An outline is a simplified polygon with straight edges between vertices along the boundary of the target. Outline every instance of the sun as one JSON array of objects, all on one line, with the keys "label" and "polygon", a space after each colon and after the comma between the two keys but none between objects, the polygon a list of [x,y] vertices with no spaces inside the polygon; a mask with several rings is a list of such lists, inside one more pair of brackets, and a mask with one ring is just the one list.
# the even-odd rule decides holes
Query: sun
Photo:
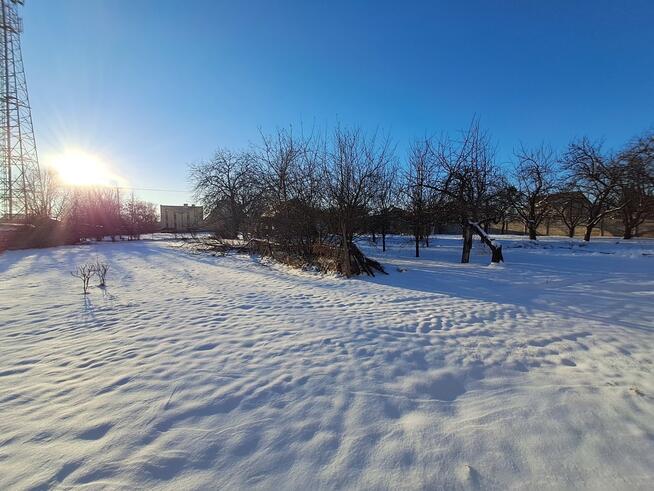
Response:
[{"label": "sun", "polygon": [[78,149],[68,149],[59,154],[53,155],[46,160],[46,164],[55,170],[61,179],[62,183],[75,186],[118,186],[121,181],[120,177],[113,173],[105,161],[98,156]]}]

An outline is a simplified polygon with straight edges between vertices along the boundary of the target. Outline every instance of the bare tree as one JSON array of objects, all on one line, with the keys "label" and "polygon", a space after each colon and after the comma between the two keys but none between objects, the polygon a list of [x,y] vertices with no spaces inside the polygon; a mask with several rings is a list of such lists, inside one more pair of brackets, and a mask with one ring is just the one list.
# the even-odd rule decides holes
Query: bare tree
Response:
[{"label": "bare tree", "polygon": [[260,196],[255,156],[248,152],[234,152],[224,149],[218,149],[212,160],[191,166],[190,177],[194,187],[195,194],[208,210],[210,219],[221,222],[220,231],[230,238],[237,238],[239,233],[248,233],[249,221],[255,215],[253,211],[257,200]]},{"label": "bare tree", "polygon": [[309,248],[316,242],[320,242],[321,238],[326,233],[324,215],[324,194],[323,173],[325,153],[324,148],[324,143],[319,136],[313,135],[305,143],[303,152],[297,171],[297,175],[293,182],[297,204],[297,213],[302,215],[301,223],[304,230],[304,242]]},{"label": "bare tree", "polygon": [[515,203],[518,202],[518,191],[515,186],[508,184],[499,189],[496,195],[496,204],[493,208],[495,213],[491,223],[500,224],[500,233],[505,234],[508,230],[510,222],[519,220],[522,217],[517,213]]},{"label": "bare tree", "polygon": [[300,254],[307,254],[315,235],[313,224],[314,217],[310,209],[314,200],[307,192],[307,187],[315,191],[315,177],[316,165],[312,158],[311,139],[296,135],[290,130],[278,130],[273,136],[261,135],[262,144],[256,153],[262,185],[262,191],[265,202],[265,223],[260,224],[264,233],[286,247],[297,249]]},{"label": "bare tree", "polygon": [[102,262],[98,257],[95,262],[92,266],[94,272],[97,276],[99,280],[99,286],[103,288],[106,286],[106,276],[110,268],[109,264]]},{"label": "bare tree", "polygon": [[43,168],[40,172],[39,184],[35,196],[35,215],[39,217],[56,219],[60,218],[64,211],[67,203],[68,194],[66,189],[60,181],[58,173],[50,168]]},{"label": "bare tree", "polygon": [[584,194],[576,190],[568,184],[568,185],[559,191],[551,195],[548,200],[552,211],[552,215],[562,221],[566,228],[569,237],[573,239],[577,227],[585,220],[588,214],[589,202]]},{"label": "bare tree", "polygon": [[75,270],[71,272],[71,276],[81,279],[83,284],[83,293],[84,295],[88,294],[88,288],[90,279],[94,276],[95,272],[94,265],[90,264],[85,264],[77,266]]},{"label": "bare tree", "polygon": [[100,241],[104,236],[111,236],[113,240],[124,231],[125,217],[118,189],[103,187],[75,187],[67,190],[65,204],[61,217],[68,231],[79,239],[84,238],[95,238]]},{"label": "bare tree", "polygon": [[562,161],[564,169],[568,172],[569,186],[584,195],[588,203],[584,238],[585,242],[590,240],[594,227],[606,216],[616,212],[623,208],[624,204],[611,200],[615,195],[615,190],[621,180],[621,169],[613,156],[602,152],[601,144],[592,142],[586,138],[570,143]]},{"label": "bare tree", "polygon": [[112,240],[123,231],[124,218],[121,213],[123,213],[119,190],[106,187],[89,188],[86,192],[86,218],[88,223],[93,224],[96,228],[97,239],[100,240],[105,236],[110,236]]},{"label": "bare tree", "polygon": [[[331,216],[333,230],[340,239],[342,271],[348,277],[354,273],[352,266],[360,254],[353,242],[355,235],[362,226],[373,198],[375,178],[391,157],[390,146],[388,139],[378,143],[375,137],[366,138],[359,129],[345,129],[339,126],[334,132],[331,143],[331,148],[327,153],[323,170],[326,195],[326,205]],[[366,265],[357,264],[357,268]]]},{"label": "bare tree", "polygon": [[556,172],[555,165],[556,159],[553,151],[547,147],[543,145],[534,149],[526,149],[523,145],[515,154],[517,162],[514,172],[515,190],[514,203],[515,209],[527,226],[530,240],[535,240],[537,236],[537,229],[543,220],[550,212],[551,204],[549,200],[556,187]]},{"label": "bare tree", "polygon": [[[442,137],[435,149],[437,175],[432,188],[446,196],[450,203],[450,208],[461,224],[463,231],[462,263],[469,263],[473,234],[482,228],[474,225],[483,225],[493,221],[498,214],[497,208],[499,195],[506,186],[505,178],[494,162],[494,152],[487,134],[481,130],[477,121],[473,121],[468,130],[464,131],[459,141],[454,141],[446,137]],[[493,251],[494,260],[498,257],[492,245],[488,245]]]},{"label": "bare tree", "polygon": [[125,227],[130,239],[140,240],[142,234],[155,232],[158,228],[157,212],[156,208],[153,204],[139,200],[132,194],[130,199],[126,200],[123,206],[123,219]]},{"label": "bare tree", "polygon": [[398,197],[400,193],[398,181],[398,170],[395,163],[389,161],[387,165],[380,169],[376,176],[372,202],[374,227],[379,229],[382,239],[382,251],[386,252],[386,237],[392,224],[393,220],[397,216]]},{"label": "bare tree", "polygon": [[434,157],[430,139],[415,141],[410,148],[409,153],[408,165],[405,175],[406,206],[411,225],[415,243],[415,256],[420,257],[420,241],[429,235],[429,219],[430,209],[435,191],[430,185],[434,180]]},{"label": "bare tree", "polygon": [[624,227],[623,239],[631,239],[638,228],[646,219],[654,216],[654,135],[647,135],[634,141],[620,154],[619,159],[622,166],[621,177],[616,189],[617,201],[623,204],[620,214]]}]

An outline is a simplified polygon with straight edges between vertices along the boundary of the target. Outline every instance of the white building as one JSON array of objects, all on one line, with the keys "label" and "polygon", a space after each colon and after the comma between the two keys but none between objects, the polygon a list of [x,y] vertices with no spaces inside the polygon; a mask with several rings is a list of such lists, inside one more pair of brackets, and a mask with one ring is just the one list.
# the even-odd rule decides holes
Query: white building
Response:
[{"label": "white building", "polygon": [[192,230],[196,230],[202,226],[203,222],[203,207],[199,206],[184,204],[183,206],[175,205],[160,205],[161,219],[161,224],[162,230],[178,232],[184,232]]}]

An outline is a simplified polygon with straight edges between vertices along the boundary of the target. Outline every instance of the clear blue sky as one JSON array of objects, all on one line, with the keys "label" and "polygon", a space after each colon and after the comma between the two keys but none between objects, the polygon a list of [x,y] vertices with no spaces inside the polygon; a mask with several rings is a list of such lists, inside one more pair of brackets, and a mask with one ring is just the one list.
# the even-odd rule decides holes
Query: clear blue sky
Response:
[{"label": "clear blue sky", "polygon": [[[210,157],[216,146],[243,147],[257,138],[259,128],[272,131],[278,126],[344,123],[392,132],[401,154],[412,137],[461,129],[476,114],[497,142],[500,160],[508,160],[515,145],[547,142],[560,149],[574,136],[604,138],[612,147],[654,125],[654,1],[459,1],[443,2],[319,1],[117,0],[28,0],[22,11],[24,20],[23,51],[40,154],[56,153],[65,145],[75,145],[104,156],[134,187],[185,190],[188,163]],[[191,199],[183,193],[139,192],[140,196],[156,202],[176,203]]]}]

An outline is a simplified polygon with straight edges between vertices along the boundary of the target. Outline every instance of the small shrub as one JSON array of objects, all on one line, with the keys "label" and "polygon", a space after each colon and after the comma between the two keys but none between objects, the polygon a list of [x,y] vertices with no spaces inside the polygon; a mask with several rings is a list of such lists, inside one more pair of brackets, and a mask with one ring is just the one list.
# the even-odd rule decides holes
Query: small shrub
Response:
[{"label": "small shrub", "polygon": [[93,265],[94,272],[97,276],[99,280],[99,284],[98,286],[102,287],[106,287],[106,276],[110,268],[109,264],[101,262],[98,258]]},{"label": "small shrub", "polygon": [[84,295],[88,294],[88,288],[89,282],[91,278],[95,274],[95,270],[94,265],[88,264],[78,265],[75,270],[71,272],[71,276],[81,279],[83,284],[83,293]]}]

